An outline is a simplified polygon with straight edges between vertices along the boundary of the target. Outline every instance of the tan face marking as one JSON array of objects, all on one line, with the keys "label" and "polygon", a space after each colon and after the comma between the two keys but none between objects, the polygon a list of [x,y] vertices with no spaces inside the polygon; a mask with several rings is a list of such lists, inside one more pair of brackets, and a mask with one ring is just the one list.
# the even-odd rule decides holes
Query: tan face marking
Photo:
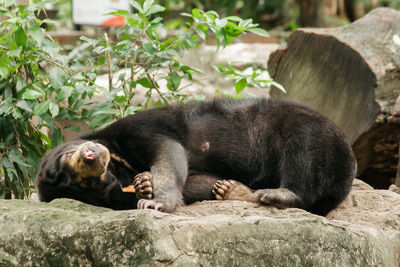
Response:
[{"label": "tan face marking", "polygon": [[79,145],[76,149],[72,149],[64,154],[61,159],[61,162],[68,164],[72,170],[74,170],[77,175],[77,180],[82,182],[82,179],[97,177],[101,180],[105,182],[105,174],[108,165],[110,161],[110,154],[108,149],[104,146],[98,143],[90,142],[86,142]]}]

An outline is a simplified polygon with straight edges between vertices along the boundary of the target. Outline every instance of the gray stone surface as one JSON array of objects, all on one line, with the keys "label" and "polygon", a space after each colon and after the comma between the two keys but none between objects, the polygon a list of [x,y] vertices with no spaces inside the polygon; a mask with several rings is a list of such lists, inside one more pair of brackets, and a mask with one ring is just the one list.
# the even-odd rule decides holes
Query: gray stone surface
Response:
[{"label": "gray stone surface", "polygon": [[347,200],[336,210],[328,214],[327,218],[314,215],[299,209],[280,210],[273,207],[261,206],[257,204],[234,201],[206,201],[179,208],[173,215],[149,210],[113,211],[109,209],[90,206],[73,200],[59,199],[49,203],[40,203],[36,201],[8,200],[0,200],[0,266],[200,266],[398,266],[398,254],[400,246],[400,195],[386,190],[373,190],[361,182],[357,182]]}]

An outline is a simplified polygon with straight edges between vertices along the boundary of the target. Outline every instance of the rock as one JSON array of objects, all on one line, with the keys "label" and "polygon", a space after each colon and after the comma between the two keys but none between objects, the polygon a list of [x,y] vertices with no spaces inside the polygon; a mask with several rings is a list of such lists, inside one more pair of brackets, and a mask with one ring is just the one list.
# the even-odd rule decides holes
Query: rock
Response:
[{"label": "rock", "polygon": [[400,246],[400,195],[386,190],[374,190],[356,179],[355,185],[348,199],[337,209],[328,214],[327,218],[314,215],[299,209],[280,209],[256,204],[236,201],[206,201],[179,208],[173,215],[150,210],[113,211],[109,209],[87,205],[77,201],[66,199],[57,199],[50,203],[42,203],[35,201],[11,200],[0,200],[0,266],[82,266],[126,266],[130,265],[151,266],[227,266],[231,265],[260,266],[398,266],[398,254]]},{"label": "rock", "polygon": [[400,194],[400,188],[394,184],[392,184],[389,188],[388,190],[396,193]]},{"label": "rock", "polygon": [[374,190],[371,186],[355,178],[351,192],[344,202],[337,208],[329,213],[326,218],[330,219],[339,220],[369,227],[383,229],[388,235],[395,235],[400,233],[400,194],[387,190]]}]

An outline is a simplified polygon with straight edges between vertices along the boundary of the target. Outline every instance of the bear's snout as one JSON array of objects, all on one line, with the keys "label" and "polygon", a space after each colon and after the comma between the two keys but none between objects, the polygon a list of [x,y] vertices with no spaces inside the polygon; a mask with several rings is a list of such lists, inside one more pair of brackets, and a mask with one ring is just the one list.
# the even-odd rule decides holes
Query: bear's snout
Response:
[{"label": "bear's snout", "polygon": [[100,144],[98,144],[91,142],[86,142],[80,146],[79,153],[80,158],[81,158],[84,163],[90,165],[96,162],[101,163],[102,165],[106,165],[104,161],[107,161],[107,154],[109,153],[107,148]]},{"label": "bear's snout", "polygon": [[107,152],[103,150],[98,148],[96,145],[96,144],[93,143],[83,147],[82,148],[80,151],[80,156],[83,161],[87,164],[92,164],[103,155],[103,154]]}]

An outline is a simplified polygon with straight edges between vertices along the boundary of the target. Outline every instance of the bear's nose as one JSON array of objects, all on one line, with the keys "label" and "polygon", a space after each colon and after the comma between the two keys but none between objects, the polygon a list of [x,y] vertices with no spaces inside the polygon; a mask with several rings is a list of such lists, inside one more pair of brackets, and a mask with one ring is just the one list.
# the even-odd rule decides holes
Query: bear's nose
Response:
[{"label": "bear's nose", "polygon": [[89,148],[85,148],[87,149],[84,149],[84,155],[86,159],[90,160],[95,159],[95,151]]},{"label": "bear's nose", "polygon": [[88,164],[89,164],[93,163],[96,159],[98,155],[97,154],[96,150],[90,147],[86,147],[81,150],[81,157],[84,162]]},{"label": "bear's nose", "polygon": [[86,146],[82,147],[81,152],[81,157],[83,161],[87,164],[91,164],[94,162],[95,162],[99,155],[99,152],[95,144],[91,143],[88,143]]}]

